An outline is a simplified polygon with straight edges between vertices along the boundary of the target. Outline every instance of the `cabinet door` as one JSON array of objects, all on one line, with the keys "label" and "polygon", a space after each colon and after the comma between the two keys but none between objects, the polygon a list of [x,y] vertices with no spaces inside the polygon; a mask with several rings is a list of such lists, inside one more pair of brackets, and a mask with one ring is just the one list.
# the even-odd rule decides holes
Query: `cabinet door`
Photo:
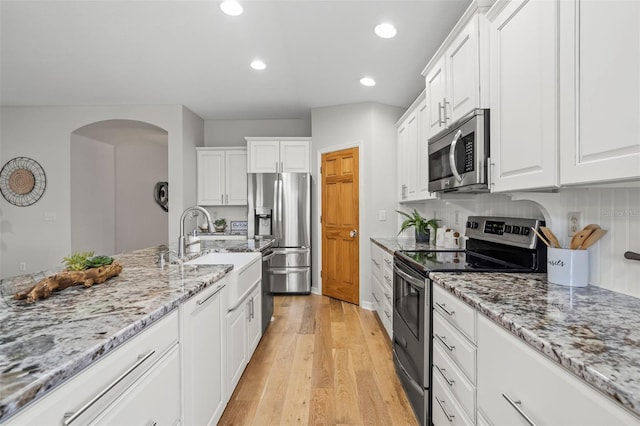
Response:
[{"label": "cabinet door", "polygon": [[279,155],[280,161],[279,172],[305,173],[310,173],[310,151],[309,142],[305,141],[280,141]]},{"label": "cabinet door", "polygon": [[477,14],[466,26],[463,31],[459,34],[445,53],[447,78],[446,77],[447,90],[445,110],[447,125],[458,120],[478,106],[479,94],[479,69],[478,18]]},{"label": "cabinet door", "polygon": [[417,111],[415,111],[407,118],[407,134],[405,162],[403,166],[407,174],[407,195],[409,199],[416,199],[417,170],[418,158],[417,154],[418,148],[418,129],[419,131],[418,122],[418,118]]},{"label": "cabinet door", "polygon": [[243,150],[237,151],[226,151],[226,159],[225,163],[226,173],[225,177],[226,185],[225,204],[230,205],[247,205],[247,152]]},{"label": "cabinet door", "polygon": [[225,192],[225,153],[221,150],[197,150],[197,203],[200,205],[223,205]]},{"label": "cabinet door", "polygon": [[261,310],[262,303],[261,286],[259,285],[249,298],[247,306],[248,311],[246,316],[247,320],[247,348],[248,352],[247,357],[247,361],[249,361],[254,352],[257,347],[262,336],[262,329],[261,324],[262,314],[261,316],[262,308]]},{"label": "cabinet door", "polygon": [[91,424],[104,425],[150,425],[154,424],[173,425],[180,422],[180,400],[179,396],[180,384],[180,362],[178,345],[175,345],[161,360],[148,371],[141,378],[122,394],[120,398],[98,416]]},{"label": "cabinet door", "polygon": [[442,57],[426,75],[426,88],[427,110],[428,119],[427,122],[427,139],[436,134],[441,130],[445,128],[446,123],[443,114],[443,106],[446,96],[445,57]]},{"label": "cabinet door", "polygon": [[560,171],[562,184],[568,184],[627,179],[636,179],[640,177],[640,25],[640,1],[602,1],[560,1],[562,35],[560,75],[562,87],[561,95],[561,135],[562,139]]},{"label": "cabinet door", "polygon": [[434,194],[428,191],[429,176],[428,141],[428,110],[427,101],[425,100],[419,105],[417,113],[418,134],[417,147],[417,180],[416,185],[417,197],[420,199],[426,199],[435,198]]},{"label": "cabinet door", "polygon": [[398,201],[406,200],[408,196],[408,170],[406,166],[408,156],[408,131],[406,122],[403,122],[398,129],[398,136],[397,147],[398,151],[397,164],[399,192],[399,197]]},{"label": "cabinet door", "polygon": [[225,391],[227,401],[230,397],[240,379],[248,361],[247,356],[247,339],[246,312],[245,305],[243,305],[226,314],[226,351],[225,368],[226,386]]},{"label": "cabinet door", "polygon": [[225,288],[216,287],[208,291],[204,291],[185,303],[182,330],[184,390],[184,423],[188,425],[199,425],[216,424],[223,412],[226,402],[224,389],[223,370],[223,350],[224,346],[223,335],[224,324],[223,305],[226,295],[223,295]]},{"label": "cabinet door", "polygon": [[557,49],[557,4],[553,1],[536,1],[518,0],[509,2],[490,23],[491,99],[491,143],[490,150],[493,169],[490,177],[493,191],[504,191],[550,187],[557,186],[557,129],[556,125],[557,109],[556,95],[557,91],[556,65]]},{"label": "cabinet door", "polygon": [[278,173],[279,157],[279,141],[247,141],[248,153],[248,173]]}]

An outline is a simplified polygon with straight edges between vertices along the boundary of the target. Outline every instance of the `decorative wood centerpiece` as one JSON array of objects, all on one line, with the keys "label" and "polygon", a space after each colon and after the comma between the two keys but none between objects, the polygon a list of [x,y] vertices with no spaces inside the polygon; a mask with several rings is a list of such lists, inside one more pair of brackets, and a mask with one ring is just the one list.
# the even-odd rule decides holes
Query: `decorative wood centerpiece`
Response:
[{"label": "decorative wood centerpiece", "polygon": [[118,275],[122,270],[122,265],[109,256],[94,256],[94,252],[85,252],[81,253],[75,253],[63,259],[63,261],[66,265],[66,270],[48,277],[40,281],[35,285],[27,290],[16,293],[14,297],[18,300],[26,299],[29,304],[41,299],[48,298],[54,292],[61,291],[68,287],[79,285],[90,287],[94,284],[99,284],[104,282],[110,278]]}]

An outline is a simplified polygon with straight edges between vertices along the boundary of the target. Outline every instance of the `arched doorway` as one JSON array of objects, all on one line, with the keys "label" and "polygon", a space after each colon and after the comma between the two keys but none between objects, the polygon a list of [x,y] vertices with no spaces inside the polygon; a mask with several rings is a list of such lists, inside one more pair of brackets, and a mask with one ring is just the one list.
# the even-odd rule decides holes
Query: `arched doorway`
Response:
[{"label": "arched doorway", "polygon": [[151,124],[133,120],[107,120],[86,125],[72,132],[70,144],[71,251],[94,251],[98,254],[113,254],[168,243],[168,213],[155,202],[153,192],[156,182],[168,182],[168,131]]}]

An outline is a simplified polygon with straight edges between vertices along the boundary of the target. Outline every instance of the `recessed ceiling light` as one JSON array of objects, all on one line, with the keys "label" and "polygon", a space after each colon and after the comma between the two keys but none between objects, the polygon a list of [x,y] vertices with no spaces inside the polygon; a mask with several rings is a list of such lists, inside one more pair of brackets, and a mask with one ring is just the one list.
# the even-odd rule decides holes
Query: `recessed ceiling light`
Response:
[{"label": "recessed ceiling light", "polygon": [[369,77],[364,77],[360,79],[360,83],[365,86],[375,86],[376,84],[375,80]]},{"label": "recessed ceiling light", "polygon": [[242,14],[243,12],[243,8],[237,1],[233,0],[224,0],[220,5],[220,9],[226,14],[232,16],[238,16]]},{"label": "recessed ceiling light", "polygon": [[263,70],[266,68],[266,64],[263,61],[259,60],[255,60],[250,63],[251,68],[252,68],[256,70]]},{"label": "recessed ceiling light", "polygon": [[374,30],[376,34],[377,35],[382,38],[392,38],[397,34],[397,30],[396,29],[392,24],[386,23],[382,23],[378,25],[377,25]]}]

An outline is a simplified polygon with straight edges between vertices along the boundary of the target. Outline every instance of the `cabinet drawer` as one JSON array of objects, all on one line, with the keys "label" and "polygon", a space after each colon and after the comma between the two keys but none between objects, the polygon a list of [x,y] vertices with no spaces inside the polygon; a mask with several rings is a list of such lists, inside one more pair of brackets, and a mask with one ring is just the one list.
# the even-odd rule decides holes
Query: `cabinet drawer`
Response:
[{"label": "cabinet drawer", "polygon": [[475,310],[441,287],[433,285],[433,303],[434,309],[443,315],[446,320],[463,333],[471,342],[476,343],[476,317]]},{"label": "cabinet drawer", "polygon": [[434,374],[433,378],[432,417],[432,421],[434,426],[452,425],[450,426],[474,425],[474,422],[468,417],[452,395],[446,388],[448,387],[440,375]]},{"label": "cabinet drawer", "polygon": [[476,383],[476,349],[462,334],[452,327],[442,315],[436,311],[433,316],[433,336],[434,346],[439,345],[443,350],[455,363],[463,372],[470,381],[474,384]]},{"label": "cabinet drawer", "polygon": [[439,376],[444,382],[448,389],[457,400],[466,413],[470,418],[474,417],[476,409],[475,405],[476,397],[476,388],[464,375],[448,356],[444,353],[444,349],[439,345],[433,345],[433,376]]}]

